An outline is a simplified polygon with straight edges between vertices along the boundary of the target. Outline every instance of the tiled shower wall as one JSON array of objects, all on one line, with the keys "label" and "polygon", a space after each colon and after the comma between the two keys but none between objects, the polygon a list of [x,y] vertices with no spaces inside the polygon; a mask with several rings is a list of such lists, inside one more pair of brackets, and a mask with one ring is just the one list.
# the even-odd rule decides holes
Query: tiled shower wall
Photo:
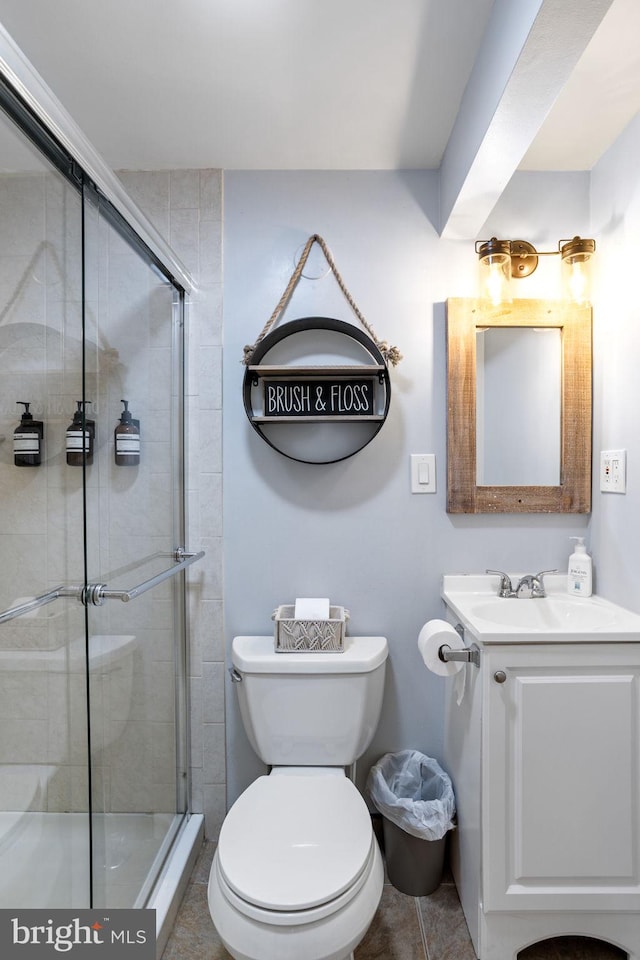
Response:
[{"label": "tiled shower wall", "polygon": [[186,382],[188,431],[187,476],[187,549],[207,551],[204,560],[188,569],[188,613],[190,680],[192,809],[205,815],[206,837],[216,840],[225,811],[226,791],[224,704],[224,643],[222,619],[222,455],[221,432],[222,276],[222,172],[217,170],[185,170],[177,171],[122,171],[118,174],[129,194],[168,242],[194,278],[197,289],[191,294],[187,327],[187,363]]}]

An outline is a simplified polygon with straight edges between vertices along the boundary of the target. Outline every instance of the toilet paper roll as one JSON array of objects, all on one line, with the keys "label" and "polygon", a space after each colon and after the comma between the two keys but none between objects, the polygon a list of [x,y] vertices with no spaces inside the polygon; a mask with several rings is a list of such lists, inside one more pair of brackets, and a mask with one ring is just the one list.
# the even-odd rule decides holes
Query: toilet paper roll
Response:
[{"label": "toilet paper roll", "polygon": [[434,619],[424,624],[420,631],[418,639],[418,646],[424,662],[428,669],[439,676],[456,676],[455,685],[456,699],[459,706],[462,701],[465,691],[466,663],[462,661],[443,661],[440,656],[440,649],[444,644],[455,650],[465,650],[465,643],[453,626],[444,620]]}]

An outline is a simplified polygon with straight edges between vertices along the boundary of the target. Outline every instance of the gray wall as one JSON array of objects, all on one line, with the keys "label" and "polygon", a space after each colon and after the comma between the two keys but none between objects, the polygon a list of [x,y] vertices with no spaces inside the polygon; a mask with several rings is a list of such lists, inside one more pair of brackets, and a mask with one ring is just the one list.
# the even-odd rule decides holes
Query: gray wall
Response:
[{"label": "gray wall", "polygon": [[[476,261],[472,243],[445,242],[437,236],[438,180],[436,172],[225,173],[223,386],[225,625],[227,647],[235,634],[271,634],[273,608],[301,596],[327,596],[351,610],[350,632],[354,635],[383,634],[389,639],[390,655],[382,719],[374,743],[360,764],[361,783],[371,762],[384,752],[411,746],[440,759],[443,733],[443,681],[426,672],[417,650],[417,635],[424,621],[444,613],[438,587],[443,572],[479,572],[489,566],[521,571],[565,566],[570,552],[569,535],[584,535],[589,519],[583,516],[449,516],[446,512],[446,399],[444,302],[447,297],[476,295]],[[398,346],[405,358],[392,372],[391,412],[380,434],[362,452],[338,464],[306,465],[284,458],[264,443],[248,424],[242,401],[242,346],[254,341],[282,294],[304,241],[314,232],[323,235],[358,306],[379,336]],[[589,233],[589,177],[581,174],[519,174],[509,186],[482,235],[529,239],[542,249],[555,248],[558,238]],[[233,688],[227,688],[227,770],[229,803],[262,768],[245,739]],[[281,322],[315,314],[358,322],[330,276],[319,281],[302,279]],[[409,460],[410,453],[436,454],[438,491],[435,495],[410,495]],[[548,257],[530,280],[522,282],[521,296],[559,296],[560,287],[558,259]]]}]

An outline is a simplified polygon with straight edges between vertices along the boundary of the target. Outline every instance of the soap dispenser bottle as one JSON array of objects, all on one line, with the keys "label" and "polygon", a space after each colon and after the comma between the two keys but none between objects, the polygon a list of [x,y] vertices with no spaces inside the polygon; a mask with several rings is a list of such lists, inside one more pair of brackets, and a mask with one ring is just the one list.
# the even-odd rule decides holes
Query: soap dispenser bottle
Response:
[{"label": "soap dispenser bottle", "polygon": [[16,466],[36,466],[41,464],[44,430],[43,422],[33,419],[33,415],[29,412],[30,402],[17,401],[17,403],[25,407],[19,426],[15,429],[13,438],[14,461]]},{"label": "soap dispenser bottle", "polygon": [[122,466],[131,466],[140,464],[140,421],[133,418],[128,408],[128,401],[123,399],[124,409],[121,415],[120,420],[114,431],[115,451],[115,464]]},{"label": "soap dispenser bottle", "polygon": [[77,401],[77,409],[74,414],[73,419],[66,432],[66,463],[73,466],[79,466],[92,464],[94,447],[95,431],[95,421],[85,418],[84,407],[92,401]]},{"label": "soap dispenser bottle", "polygon": [[570,595],[582,597],[590,597],[592,593],[592,559],[587,553],[583,537],[573,537],[569,539],[576,541],[575,551],[569,556],[567,589]]}]

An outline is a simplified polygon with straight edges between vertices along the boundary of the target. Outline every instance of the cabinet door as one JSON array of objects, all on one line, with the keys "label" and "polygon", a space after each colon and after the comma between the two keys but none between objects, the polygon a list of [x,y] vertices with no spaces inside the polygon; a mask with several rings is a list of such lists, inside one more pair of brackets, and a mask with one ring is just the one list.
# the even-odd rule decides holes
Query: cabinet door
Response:
[{"label": "cabinet door", "polygon": [[[485,709],[483,735],[483,886],[485,910],[640,910],[639,776],[640,758],[640,645],[631,644],[565,644],[493,648],[486,650],[483,664]],[[503,683],[494,679],[497,670],[507,675]]]}]

